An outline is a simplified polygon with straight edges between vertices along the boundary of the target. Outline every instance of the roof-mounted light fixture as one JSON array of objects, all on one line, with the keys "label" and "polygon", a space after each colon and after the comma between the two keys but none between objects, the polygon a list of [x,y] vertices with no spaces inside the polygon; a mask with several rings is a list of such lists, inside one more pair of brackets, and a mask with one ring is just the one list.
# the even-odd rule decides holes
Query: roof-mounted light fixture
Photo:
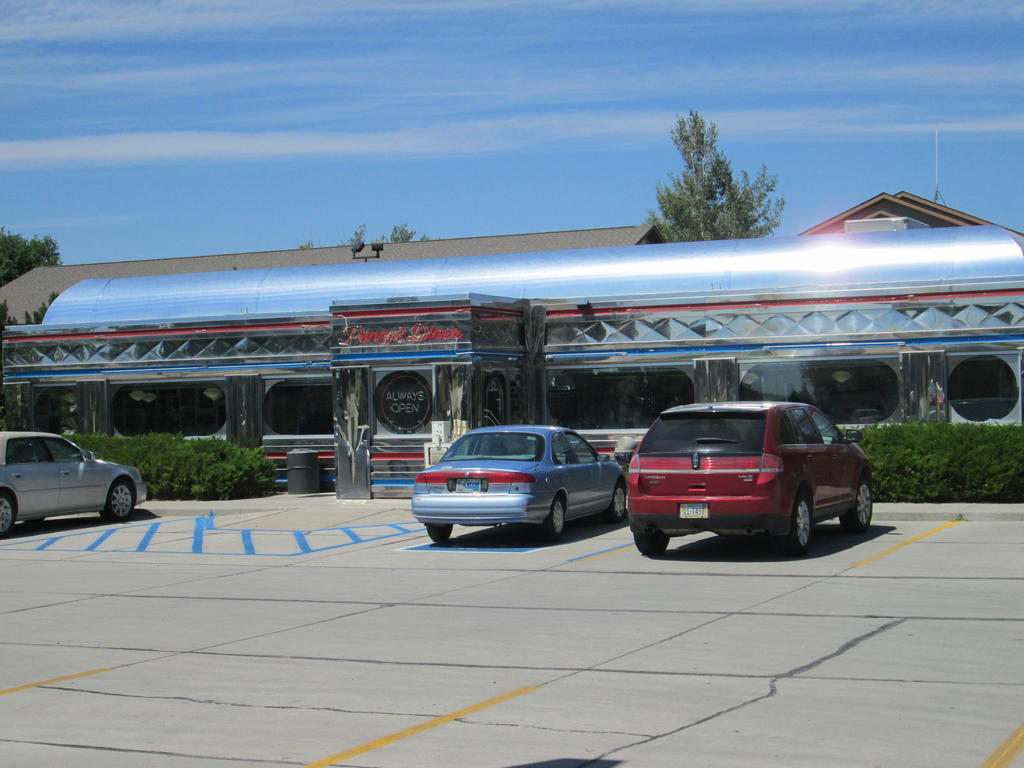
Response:
[{"label": "roof-mounted light fixture", "polygon": [[362,253],[365,243],[361,242],[356,245],[352,245],[353,259],[365,261],[369,259],[379,259],[384,246],[384,242],[372,242],[370,246],[372,253]]}]

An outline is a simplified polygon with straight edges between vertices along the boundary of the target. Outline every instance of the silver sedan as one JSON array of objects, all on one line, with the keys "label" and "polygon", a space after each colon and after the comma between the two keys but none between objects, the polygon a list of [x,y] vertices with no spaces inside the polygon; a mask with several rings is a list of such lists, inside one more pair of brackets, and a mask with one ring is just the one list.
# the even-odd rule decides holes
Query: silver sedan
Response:
[{"label": "silver sedan", "polygon": [[561,537],[566,520],[600,513],[610,522],[622,522],[626,516],[626,486],[623,469],[608,456],[600,455],[578,434],[560,426],[499,426],[472,430],[454,442],[440,462],[416,476],[412,506],[413,517],[425,525],[429,536],[436,542],[445,542],[450,536],[454,525],[482,526],[510,523],[530,523],[538,525],[547,539],[556,540]]},{"label": "silver sedan", "polygon": [[136,467],[98,460],[92,452],[85,451],[59,435],[39,432],[0,432],[0,537],[9,533],[16,520],[40,519],[53,516],[92,512],[98,512],[106,521],[119,522],[128,518],[137,503],[146,502],[147,488]]}]

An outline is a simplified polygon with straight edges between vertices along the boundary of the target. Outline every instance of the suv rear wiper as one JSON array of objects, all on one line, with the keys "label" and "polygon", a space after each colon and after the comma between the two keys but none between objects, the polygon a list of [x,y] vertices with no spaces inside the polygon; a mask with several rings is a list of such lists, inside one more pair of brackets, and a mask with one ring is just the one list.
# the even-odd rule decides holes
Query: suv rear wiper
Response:
[{"label": "suv rear wiper", "polygon": [[700,437],[694,442],[701,443],[730,443],[735,444],[741,442],[737,439],[735,439],[716,437]]}]

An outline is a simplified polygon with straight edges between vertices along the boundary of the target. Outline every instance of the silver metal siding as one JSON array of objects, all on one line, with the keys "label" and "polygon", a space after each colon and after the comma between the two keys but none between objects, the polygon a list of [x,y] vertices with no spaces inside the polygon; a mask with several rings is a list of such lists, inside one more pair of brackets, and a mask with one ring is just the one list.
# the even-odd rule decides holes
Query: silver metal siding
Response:
[{"label": "silver metal siding", "polygon": [[325,312],[331,304],[377,296],[429,296],[478,291],[507,297],[592,302],[667,296],[711,302],[741,295],[774,298],[790,295],[838,296],[881,288],[894,292],[933,287],[964,289],[969,286],[1024,284],[1024,240],[996,226],[984,226],[692,243],[680,243],[406,261],[275,268],[83,281],[65,291],[51,306],[42,324],[84,326],[144,321],[261,316],[290,316]]}]

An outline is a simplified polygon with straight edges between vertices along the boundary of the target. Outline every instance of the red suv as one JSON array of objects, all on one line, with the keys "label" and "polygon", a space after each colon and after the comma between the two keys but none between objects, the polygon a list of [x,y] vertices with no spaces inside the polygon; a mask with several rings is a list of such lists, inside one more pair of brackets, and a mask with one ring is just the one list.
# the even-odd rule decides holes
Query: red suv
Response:
[{"label": "red suv", "polygon": [[858,533],[869,529],[872,512],[870,463],[857,443],[862,434],[856,430],[840,431],[822,412],[810,405],[782,402],[699,403],[664,410],[646,434],[629,464],[629,518],[636,546],[643,555],[664,554],[670,537],[708,531],[723,534],[770,534],[785,554],[799,556],[807,551],[814,523],[837,516],[844,531]]}]

